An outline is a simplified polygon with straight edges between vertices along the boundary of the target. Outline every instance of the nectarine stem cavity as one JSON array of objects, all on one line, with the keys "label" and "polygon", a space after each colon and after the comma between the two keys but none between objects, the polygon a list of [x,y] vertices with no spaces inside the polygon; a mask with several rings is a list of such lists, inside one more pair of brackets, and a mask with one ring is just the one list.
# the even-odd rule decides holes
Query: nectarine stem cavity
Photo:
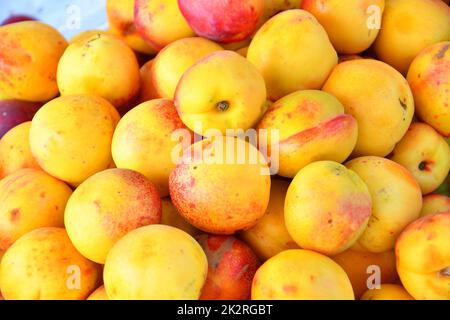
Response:
[{"label": "nectarine stem cavity", "polygon": [[222,101],[218,103],[217,104],[216,106],[219,111],[224,111],[228,110],[228,109],[230,105],[228,101]]},{"label": "nectarine stem cavity", "polygon": [[428,164],[424,161],[423,161],[419,163],[418,167],[420,171],[424,171],[426,169],[427,165]]}]

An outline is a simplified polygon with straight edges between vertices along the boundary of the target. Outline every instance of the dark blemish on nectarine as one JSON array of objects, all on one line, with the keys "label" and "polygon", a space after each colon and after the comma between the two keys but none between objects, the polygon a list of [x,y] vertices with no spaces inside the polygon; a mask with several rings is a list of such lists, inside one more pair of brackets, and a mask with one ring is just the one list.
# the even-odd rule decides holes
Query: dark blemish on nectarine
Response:
[{"label": "dark blemish on nectarine", "polygon": [[407,105],[405,101],[403,100],[401,99],[403,98],[399,98],[399,100],[401,107],[405,110],[407,109]]},{"label": "dark blemish on nectarine", "polygon": [[444,45],[435,55],[434,58],[436,59],[440,59],[444,58],[445,54],[448,50],[450,46],[450,44],[448,44]]},{"label": "dark blemish on nectarine", "polygon": [[10,221],[13,222],[17,220],[20,216],[20,209],[18,208],[14,208],[16,209],[11,210],[10,215]]},{"label": "dark blemish on nectarine", "polygon": [[430,167],[433,162],[431,161],[423,161],[419,163],[418,167],[420,171],[431,171],[431,168]]},{"label": "dark blemish on nectarine", "polygon": [[87,41],[85,45],[85,47],[90,48],[92,47],[91,43],[101,38],[101,34],[99,33],[95,35],[95,38],[93,38]]}]

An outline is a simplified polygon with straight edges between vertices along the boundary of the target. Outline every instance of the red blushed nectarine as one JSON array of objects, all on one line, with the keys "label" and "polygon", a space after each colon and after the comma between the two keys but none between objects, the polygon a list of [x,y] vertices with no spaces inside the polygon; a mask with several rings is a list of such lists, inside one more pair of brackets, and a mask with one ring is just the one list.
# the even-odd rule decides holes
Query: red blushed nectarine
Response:
[{"label": "red blushed nectarine", "polygon": [[200,36],[219,42],[227,43],[232,42],[237,42],[245,39],[251,35],[255,30],[264,11],[264,0],[230,0],[226,1],[216,0],[177,0],[182,13],[193,30]]},{"label": "red blushed nectarine", "polygon": [[248,245],[232,236],[226,236],[208,235],[204,234],[196,237],[205,252],[208,260],[208,274],[200,299],[207,300],[245,300],[250,299],[251,293],[251,286],[254,275],[259,267],[260,263],[256,255]]},{"label": "red blushed nectarine", "polygon": [[[231,234],[237,231],[247,229],[255,225],[265,212],[268,204],[270,191],[270,176],[262,173],[268,169],[267,163],[261,160],[262,154],[252,145],[243,140],[230,137],[222,137],[218,136],[197,142],[186,149],[180,161],[172,172],[169,179],[169,188],[172,201],[184,218],[196,227],[206,232],[218,234]],[[256,156],[257,161],[251,161],[252,156]],[[240,157],[245,154],[244,162]]]},{"label": "red blushed nectarine", "polygon": [[6,25],[19,22],[26,21],[31,21],[36,20],[35,18],[27,15],[12,15],[2,21],[0,25]]},{"label": "red blushed nectarine", "polygon": [[0,102],[0,138],[7,132],[14,127],[24,122],[31,120],[37,111],[42,105],[41,103],[36,103],[17,100],[4,100]]}]

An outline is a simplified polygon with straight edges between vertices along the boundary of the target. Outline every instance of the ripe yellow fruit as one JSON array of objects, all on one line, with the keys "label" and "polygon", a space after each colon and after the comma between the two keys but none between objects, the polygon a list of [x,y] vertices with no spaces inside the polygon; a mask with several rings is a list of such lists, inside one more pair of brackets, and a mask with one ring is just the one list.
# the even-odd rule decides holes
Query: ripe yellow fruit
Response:
[{"label": "ripe yellow fruit", "polygon": [[450,166],[450,148],[445,139],[430,126],[419,122],[414,122],[410,127],[405,135],[402,139],[396,146],[391,155],[390,159],[402,165],[410,171],[419,184],[423,194],[427,194],[433,191],[439,187],[449,174]]},{"label": "ripe yellow fruit", "polygon": [[398,275],[396,269],[396,260],[394,250],[391,250],[380,253],[362,252],[349,249],[339,254],[331,257],[331,258],[342,267],[348,276],[352,284],[356,299],[358,299],[368,290],[368,281],[372,282],[371,276],[374,272],[373,266],[378,267],[380,272],[379,274],[381,283],[395,283],[398,279]]},{"label": "ripe yellow fruit", "polygon": [[313,15],[306,11],[297,9],[285,11],[275,16],[268,21],[258,30],[250,44],[247,55],[248,60],[253,63],[263,76],[267,85],[268,97],[273,101],[277,100],[288,94],[298,90],[309,89],[320,89],[338,60],[337,54],[329,40],[325,31]]},{"label": "ripe yellow fruit", "polygon": [[[251,63],[234,51],[217,51],[207,56],[196,63],[185,72],[177,86],[174,103],[183,122],[193,131],[202,135],[208,135],[205,131],[209,129],[216,129],[225,135],[227,129],[241,129],[245,130],[253,127],[262,115],[266,104],[266,89],[263,77]],[[198,132],[197,126],[200,125],[203,132]]]},{"label": "ripe yellow fruit", "polygon": [[329,255],[338,254],[353,245],[364,231],[371,215],[372,203],[368,188],[360,177],[354,172],[335,162],[329,161],[318,161],[310,164],[301,169],[290,184],[285,201],[285,216],[286,226],[289,233],[299,246],[303,248],[313,250]]},{"label": "ripe yellow fruit", "polygon": [[419,185],[410,172],[402,166],[388,159],[377,157],[361,157],[352,160],[346,163],[347,168],[353,171],[364,181],[368,188],[372,199],[372,213],[367,227],[357,241],[353,248],[360,251],[367,251],[375,253],[380,253],[392,249],[398,236],[406,226],[419,217],[422,204],[422,194]]},{"label": "ripe yellow fruit", "polygon": [[8,176],[0,181],[0,250],[5,250],[17,240],[21,236],[34,229],[42,227],[63,227],[64,215],[64,211],[66,203],[72,192],[70,188],[64,183],[40,170],[32,169],[22,169]]},{"label": "ripe yellow fruit", "polygon": [[31,125],[31,122],[25,122],[13,128],[4,135],[0,140],[0,179],[21,169],[28,168],[40,169],[39,165],[31,153],[29,142],[29,133]]},{"label": "ripe yellow fruit", "polygon": [[385,0],[306,0],[302,2],[301,8],[312,13],[326,30],[332,44],[340,54],[356,54],[364,51],[369,48],[376,38],[379,32],[379,26],[376,22],[381,23],[381,19],[385,4]]},{"label": "ripe yellow fruit", "polygon": [[44,170],[54,176],[73,185],[78,185],[90,176],[107,168],[111,163],[111,145],[114,129],[119,119],[119,115],[113,106],[104,99],[93,95],[62,96],[49,102],[40,109],[33,118],[30,130],[30,147],[33,155]]},{"label": "ripe yellow fruit", "polygon": [[414,59],[408,71],[407,79],[411,87],[413,93],[418,117],[422,120],[430,125],[444,136],[450,137],[450,80],[450,45],[450,41],[446,41],[434,44],[421,51]]},{"label": "ripe yellow fruit", "polygon": [[112,145],[112,155],[115,163],[118,168],[124,168],[134,170],[146,176],[157,188],[161,196],[164,197],[169,195],[169,189],[168,182],[170,173],[176,164],[172,156],[173,151],[179,142],[172,139],[172,133],[177,130],[184,129],[188,132],[186,127],[179,118],[175,106],[171,100],[163,99],[158,99],[145,102],[129,111],[119,122],[113,136]]},{"label": "ripe yellow fruit", "polygon": [[450,299],[449,283],[450,265],[450,251],[448,250],[450,241],[450,212],[445,213],[440,213],[423,217],[410,224],[401,234],[397,240],[395,249],[397,261],[397,269],[402,283],[405,288],[415,299],[446,300]]},{"label": "ripe yellow fruit", "polygon": [[176,88],[183,74],[195,63],[213,52],[223,50],[221,46],[209,40],[198,37],[191,37],[178,40],[166,46],[158,55],[155,59],[152,72],[153,72],[153,81],[161,98],[174,99]]},{"label": "ripe yellow fruit", "polygon": [[437,0],[386,0],[386,4],[383,16],[380,32],[374,44],[375,52],[378,58],[392,66],[405,75],[413,59],[419,54],[421,50],[435,43],[450,40],[450,7],[441,1]]},{"label": "ripe yellow fruit", "polygon": [[0,267],[0,276],[2,293],[6,300],[84,300],[101,282],[101,270],[100,266],[85,258],[74,248],[64,228],[41,228],[29,232],[14,243],[4,255]]},{"label": "ripe yellow fruit", "polygon": [[267,163],[260,152],[251,144],[239,138],[216,136],[195,143],[186,149],[181,160],[171,173],[169,183],[171,198],[174,204],[184,218],[194,226],[206,232],[218,234],[230,234],[253,227],[264,214],[268,204],[269,199],[271,179],[269,175]]},{"label": "ripe yellow fruit", "polygon": [[158,50],[153,46],[144,40],[138,32],[134,23],[134,10],[135,0],[106,0],[106,9],[110,30],[111,33],[120,37],[134,50],[148,55],[155,54]]},{"label": "ripe yellow fruit", "polygon": [[179,8],[177,0],[135,0],[134,15],[134,21],[137,29],[141,36],[155,47],[160,49],[174,41],[180,39],[195,36],[195,34],[183,16]]},{"label": "ripe yellow fruit", "polygon": [[206,256],[198,242],[185,232],[173,227],[162,225],[150,225],[131,231],[117,242],[107,256],[104,271],[104,284],[108,297],[113,300],[120,299],[152,300],[156,299],[167,300],[165,299],[189,300],[198,299],[207,276],[208,264]]},{"label": "ripe yellow fruit", "polygon": [[[352,116],[344,113],[344,106],[332,95],[319,90],[300,90],[284,97],[271,105],[259,123],[257,128],[267,130],[267,139],[262,133],[259,138],[260,145],[267,146],[269,154],[273,148],[278,148],[278,156],[271,159],[272,165],[277,164],[279,168],[278,175],[294,178],[298,171],[313,161],[328,160],[339,162],[345,161],[352,152],[356,144],[358,136],[358,129],[356,119]],[[277,132],[276,139],[272,138],[273,131]]]},{"label": "ripe yellow fruit", "polygon": [[393,68],[385,63],[370,59],[359,59],[342,62],[335,68],[324,85],[323,90],[335,96],[344,106],[347,113],[353,115],[358,123],[358,140],[352,156],[376,156],[385,157],[391,152],[406,132],[412,120],[414,112],[414,102],[411,90],[405,78]]},{"label": "ripe yellow fruit", "polygon": [[139,66],[134,53],[121,39],[111,35],[98,33],[82,41],[78,41],[73,43],[68,47],[59,61],[57,75],[58,86],[62,96],[86,94],[96,94],[106,99],[119,109],[124,108],[138,94],[140,85],[140,79]]},{"label": "ripe yellow fruit", "polygon": [[290,249],[282,252],[269,259],[258,269],[253,280],[252,289],[252,300],[354,300],[354,296],[351,284],[348,277],[343,269],[336,263],[328,257],[310,250],[298,249]]},{"label": "ripe yellow fruit", "polygon": [[380,288],[367,290],[362,296],[360,300],[415,300],[401,285],[391,284],[382,284]]},{"label": "ripe yellow fruit", "polygon": [[15,23],[0,27],[0,95],[12,99],[16,99],[30,101],[47,101],[58,95],[58,89],[56,81],[57,66],[60,58],[67,46],[67,42],[59,32],[50,26],[40,22],[34,21],[25,21],[23,22]]},{"label": "ripe yellow fruit", "polygon": [[159,223],[161,216],[161,202],[158,192],[151,182],[142,175],[134,171],[125,169],[108,169],[92,176],[82,183],[74,192],[68,201],[64,216],[65,225],[70,239],[79,252],[89,259],[98,263],[104,263],[108,252],[119,239],[130,231],[149,224]]}]

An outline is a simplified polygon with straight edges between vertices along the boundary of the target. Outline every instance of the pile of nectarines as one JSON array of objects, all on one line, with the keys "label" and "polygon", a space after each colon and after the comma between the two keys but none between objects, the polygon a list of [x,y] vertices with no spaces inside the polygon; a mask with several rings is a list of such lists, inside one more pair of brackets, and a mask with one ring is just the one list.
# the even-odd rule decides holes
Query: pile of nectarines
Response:
[{"label": "pile of nectarines", "polygon": [[450,299],[450,9],[446,0],[107,0],[109,30],[85,30],[68,41],[54,28],[42,22],[10,19],[0,30],[0,299],[243,299]]}]

